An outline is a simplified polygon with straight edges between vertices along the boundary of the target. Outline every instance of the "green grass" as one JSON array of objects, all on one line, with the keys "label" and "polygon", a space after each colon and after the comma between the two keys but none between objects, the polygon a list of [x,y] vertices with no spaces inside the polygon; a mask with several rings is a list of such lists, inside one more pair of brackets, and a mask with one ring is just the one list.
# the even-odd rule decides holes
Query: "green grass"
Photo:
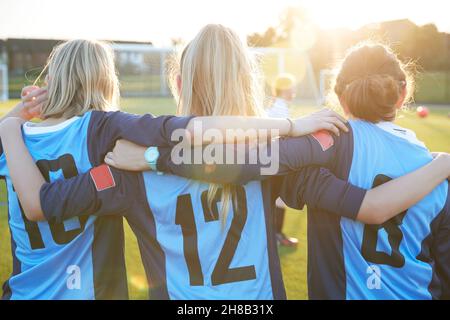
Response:
[{"label": "green grass", "polygon": [[[283,274],[289,299],[307,299],[306,264],[307,260],[306,225],[306,215],[304,211],[300,212],[288,209],[284,231],[289,235],[300,239],[300,244],[297,249],[281,248],[280,252]],[[425,142],[431,150],[450,152],[450,120],[448,116],[450,108],[440,107],[431,108],[431,115],[425,119],[419,119],[412,110],[404,112],[398,121],[400,125],[413,129],[421,140]],[[126,255],[131,299],[147,299],[146,280],[135,237],[128,226],[126,226]],[[171,99],[159,98],[152,99],[122,99],[122,108],[128,112],[139,113],[150,112],[157,115],[174,113],[175,105]],[[0,282],[6,280],[11,271],[11,259],[9,233],[7,223],[7,214],[5,205],[0,207]],[[6,113],[17,101],[10,101],[5,103],[0,103],[0,114]],[[315,110],[314,108],[306,107],[297,107],[292,109],[295,116]],[[0,188],[0,201],[6,201],[5,189],[3,184]]]}]

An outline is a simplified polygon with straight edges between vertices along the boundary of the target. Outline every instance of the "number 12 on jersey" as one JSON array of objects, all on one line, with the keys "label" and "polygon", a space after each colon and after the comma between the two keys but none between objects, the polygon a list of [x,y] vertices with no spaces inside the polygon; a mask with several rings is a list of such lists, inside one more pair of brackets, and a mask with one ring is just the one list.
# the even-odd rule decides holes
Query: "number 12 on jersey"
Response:
[{"label": "number 12 on jersey", "polygon": [[[247,206],[245,189],[239,186],[234,193],[231,200],[234,214],[232,220],[230,228],[211,276],[211,284],[218,285],[229,283],[256,279],[255,265],[230,268],[230,265],[234,256],[247,220]],[[195,214],[193,209],[191,195],[186,194],[178,197],[177,201],[176,216],[175,223],[181,227],[183,238],[183,246],[184,254],[189,274],[191,286],[204,286],[204,277],[201,266],[198,249],[198,240],[197,229],[195,221]],[[217,193],[211,205],[208,204],[207,199],[208,190],[201,194],[202,206],[206,223],[220,223],[219,216],[218,204],[221,198],[220,192]]]}]

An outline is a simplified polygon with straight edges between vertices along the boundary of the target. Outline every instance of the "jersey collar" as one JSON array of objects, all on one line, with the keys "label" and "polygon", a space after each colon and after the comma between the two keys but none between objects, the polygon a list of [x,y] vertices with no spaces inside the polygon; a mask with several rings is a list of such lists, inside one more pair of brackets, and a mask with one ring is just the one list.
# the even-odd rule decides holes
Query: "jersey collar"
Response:
[{"label": "jersey collar", "polygon": [[24,134],[29,135],[33,135],[51,133],[59,131],[65,128],[80,118],[81,117],[74,117],[67,120],[56,125],[50,126],[38,126],[34,123],[30,122],[27,122],[23,124],[23,130]]}]

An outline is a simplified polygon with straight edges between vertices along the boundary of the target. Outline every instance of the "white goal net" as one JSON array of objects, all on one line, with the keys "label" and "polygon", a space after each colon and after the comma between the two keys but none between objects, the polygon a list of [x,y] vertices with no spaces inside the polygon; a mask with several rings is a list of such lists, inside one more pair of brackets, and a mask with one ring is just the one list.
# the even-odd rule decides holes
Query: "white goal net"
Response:
[{"label": "white goal net", "polygon": [[335,75],[335,70],[329,69],[323,69],[320,71],[319,80],[319,88],[321,103],[323,105],[332,104],[336,102],[332,100],[332,99],[336,98],[332,95],[329,94],[333,91],[333,90]]},{"label": "white goal net", "polygon": [[[163,97],[170,96],[166,73],[166,62],[168,57],[175,52],[175,48],[158,48],[150,45],[140,44],[115,44],[114,47],[121,86],[121,94],[125,97],[152,97],[158,96]],[[258,55],[264,75],[267,87],[267,93],[270,94],[270,87],[277,75],[283,73],[289,73],[295,76],[298,81],[297,86],[297,98],[298,100],[311,105],[320,105],[322,101],[319,88],[319,83],[316,78],[311,62],[307,53],[298,50],[278,48],[256,48],[254,49]]]},{"label": "white goal net", "polygon": [[0,101],[4,101],[8,100],[8,69],[6,64],[0,64]]}]

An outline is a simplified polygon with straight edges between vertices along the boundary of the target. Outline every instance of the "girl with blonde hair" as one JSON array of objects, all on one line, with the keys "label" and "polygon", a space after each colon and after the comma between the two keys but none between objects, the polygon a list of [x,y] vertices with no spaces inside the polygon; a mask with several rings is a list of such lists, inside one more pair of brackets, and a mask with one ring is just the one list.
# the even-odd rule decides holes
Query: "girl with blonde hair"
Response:
[{"label": "girl with blonde hair", "polygon": [[[68,218],[89,216],[125,215],[137,236],[151,285],[151,297],[161,299],[281,299],[285,297],[272,223],[272,205],[278,194],[292,195],[300,203],[307,201],[337,214],[367,219],[380,214],[383,219],[396,210],[402,210],[440,182],[449,174],[448,159],[443,158],[409,175],[367,192],[318,169],[308,169],[292,176],[289,192],[277,188],[278,179],[269,179],[263,182],[253,181],[243,185],[217,187],[171,175],[161,175],[155,172],[127,173],[103,166],[73,178],[47,183],[27,156],[26,148],[15,130],[7,135],[9,149],[15,143],[16,151],[8,157],[9,165],[25,170],[30,182],[25,183],[25,173],[17,171],[12,178],[27,202],[26,192],[38,198],[41,187],[42,209],[27,212],[29,217],[36,220],[63,221]],[[254,75],[248,75],[252,70],[244,44],[237,40],[236,34],[227,28],[210,24],[204,28],[186,48],[180,62],[180,72],[175,78],[175,87],[179,93],[179,113],[201,116],[221,113],[255,115],[260,106],[253,93],[257,94]],[[374,210],[373,203],[407,184],[418,180],[418,174],[434,174],[434,179],[394,199],[381,210]],[[145,168],[163,169],[170,148],[159,148],[161,159],[147,163],[143,154],[134,169],[145,163]],[[106,157],[107,162],[116,164],[121,160],[114,152]],[[227,91],[227,81],[237,82],[236,93]],[[112,183],[102,188],[97,187],[105,174]],[[290,170],[300,169],[305,163],[298,166],[290,166]],[[155,152],[155,148],[144,149],[144,153]],[[188,176],[196,173],[188,168]],[[224,210],[227,201],[230,209]],[[228,183],[238,176],[228,178]],[[119,149],[128,144],[120,143]],[[283,170],[288,166],[283,162]]]}]

